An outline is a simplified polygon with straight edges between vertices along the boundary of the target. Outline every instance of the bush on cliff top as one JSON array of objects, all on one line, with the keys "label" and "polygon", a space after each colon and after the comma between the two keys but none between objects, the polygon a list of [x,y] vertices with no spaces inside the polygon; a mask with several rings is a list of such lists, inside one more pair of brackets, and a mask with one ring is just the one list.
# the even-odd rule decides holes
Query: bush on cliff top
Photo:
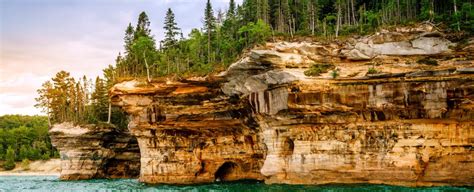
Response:
[{"label": "bush on cliff top", "polygon": [[304,72],[305,75],[308,76],[320,76],[320,74],[328,72],[330,70],[335,69],[335,66],[332,64],[313,64],[309,69]]},{"label": "bush on cliff top", "polygon": [[369,67],[367,74],[375,74],[379,73],[375,68],[371,67],[370,69]]}]

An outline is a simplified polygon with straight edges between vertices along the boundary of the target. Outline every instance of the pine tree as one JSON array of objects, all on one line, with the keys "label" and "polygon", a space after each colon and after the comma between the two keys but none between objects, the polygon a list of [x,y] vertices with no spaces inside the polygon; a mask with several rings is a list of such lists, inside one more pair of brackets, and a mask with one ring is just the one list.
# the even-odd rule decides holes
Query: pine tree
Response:
[{"label": "pine tree", "polygon": [[141,12],[138,19],[137,25],[135,29],[134,39],[136,40],[137,39],[140,37],[145,37],[143,36],[149,37],[151,32],[150,28],[150,22],[148,17],[146,13],[145,12]]},{"label": "pine tree", "polygon": [[261,8],[260,6],[261,12],[261,17],[258,19],[260,19],[266,23],[266,24],[270,24],[269,12],[270,10],[269,4],[269,0],[260,0],[262,1],[261,4]]},{"label": "pine tree", "polygon": [[210,0],[207,0],[205,11],[205,16],[204,20],[205,26],[205,31],[207,34],[207,48],[208,52],[207,57],[207,62],[210,63],[211,63],[211,42],[213,35],[213,34],[215,27],[215,19],[212,6],[210,2]]},{"label": "pine tree", "polygon": [[95,115],[97,119],[95,120],[98,121],[106,121],[108,116],[108,95],[104,82],[104,80],[98,77],[96,77],[94,94],[93,92],[92,97],[92,99],[93,103],[92,103],[94,110]]},{"label": "pine tree", "polygon": [[229,6],[226,16],[227,19],[232,18],[234,18],[236,14],[236,5],[234,0],[230,0],[229,5]]},{"label": "pine tree", "polygon": [[175,16],[171,9],[169,8],[166,14],[164,26],[165,34],[165,38],[162,42],[163,48],[165,48],[165,49],[170,47],[176,45],[177,41],[177,37],[180,33],[180,28],[177,27],[177,23],[175,21]]},{"label": "pine tree", "polygon": [[55,122],[62,122],[70,120],[71,114],[70,110],[71,102],[70,93],[70,89],[74,87],[74,78],[70,77],[70,73],[65,71],[61,71],[56,74],[56,76],[52,79],[54,87],[52,92],[51,101],[52,99],[51,106],[51,110],[54,114],[53,118]]},{"label": "pine tree", "polygon": [[125,44],[124,46],[127,53],[130,52],[131,46],[133,42],[134,38],[134,34],[135,32],[133,27],[130,22],[126,29],[125,33],[125,37],[124,38]]},{"label": "pine tree", "polygon": [[40,95],[34,100],[38,103],[34,105],[37,108],[41,108],[42,110],[42,112],[44,112],[47,114],[48,118],[48,124],[50,128],[52,124],[51,122],[51,118],[53,115],[51,110],[50,109],[52,108],[53,86],[51,82],[52,81],[45,81],[47,82],[43,83],[41,88],[37,90],[38,95]]}]

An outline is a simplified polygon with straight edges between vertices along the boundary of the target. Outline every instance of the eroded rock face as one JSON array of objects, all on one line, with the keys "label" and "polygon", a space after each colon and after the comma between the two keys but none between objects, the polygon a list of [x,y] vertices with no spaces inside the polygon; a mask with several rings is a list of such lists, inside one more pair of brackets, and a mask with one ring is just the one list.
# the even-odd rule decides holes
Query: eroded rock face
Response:
[{"label": "eroded rock face", "polygon": [[347,59],[354,60],[370,60],[380,55],[404,56],[421,55],[434,55],[450,51],[450,47],[456,45],[451,42],[443,38],[441,34],[436,32],[432,33],[423,33],[416,35],[406,35],[396,32],[386,32],[378,34],[357,41],[355,45],[348,44],[341,52]]},{"label": "eroded rock face", "polygon": [[[141,167],[140,180],[147,183],[162,183],[183,184],[212,182],[218,180],[258,179],[270,183],[305,184],[348,183],[378,183],[413,186],[448,185],[473,185],[474,181],[474,139],[474,74],[469,72],[474,64],[467,59],[461,64],[458,59],[439,59],[439,66],[429,66],[413,63],[419,56],[452,52],[449,48],[450,42],[444,39],[441,34],[409,31],[409,35],[403,34],[404,28],[396,33],[350,40],[345,43],[283,42],[269,43],[263,48],[250,51],[247,56],[230,66],[228,70],[216,76],[198,80],[141,82],[135,81],[122,82],[111,89],[112,102],[121,107],[130,115],[129,131],[137,138],[141,153]],[[311,65],[320,62],[330,62],[334,64],[339,75],[337,79],[332,78],[326,73],[318,77],[308,77],[303,74]],[[346,54],[358,50],[365,58],[378,63],[378,74],[367,74],[367,68],[376,66],[372,63],[353,62]],[[393,50],[389,46],[401,46],[411,41],[407,49]],[[392,51],[407,51],[407,53],[396,53]],[[463,57],[452,53],[454,57]]]},{"label": "eroded rock face", "polygon": [[109,125],[85,125],[77,126],[70,123],[55,124],[49,131],[52,143],[60,152],[61,160],[61,172],[60,179],[67,180],[76,180],[98,178],[134,178],[138,177],[140,165],[139,159],[140,153],[136,139],[129,134],[127,130],[119,130],[113,126]]},{"label": "eroded rock face", "polygon": [[[247,105],[239,102],[239,98],[224,95],[219,86],[221,82],[215,81],[203,82],[190,81],[177,83],[155,82],[139,88],[132,88],[137,86],[128,82],[116,85],[112,91],[114,104],[122,107],[131,117],[129,127],[132,134],[137,138],[141,153],[141,164],[140,181],[151,183],[186,184],[212,182],[216,180],[229,181],[243,179],[263,179],[260,170],[262,166],[265,151],[262,144],[258,139],[258,127],[251,115],[251,108]],[[125,84],[131,84],[128,88]]]},{"label": "eroded rock face", "polygon": [[414,186],[427,185],[473,185],[473,175],[471,171],[474,167],[473,145],[474,117],[473,106],[467,103],[473,100],[473,77],[466,79],[449,78],[436,80],[425,77],[425,79],[407,80],[385,80],[377,82],[352,81],[342,82],[332,82],[328,84],[298,83],[291,86],[294,91],[288,90],[287,108],[274,115],[260,114],[258,119],[262,129],[261,135],[268,150],[261,172],[267,177],[266,182],[273,183],[308,184],[343,183],[379,183]]}]

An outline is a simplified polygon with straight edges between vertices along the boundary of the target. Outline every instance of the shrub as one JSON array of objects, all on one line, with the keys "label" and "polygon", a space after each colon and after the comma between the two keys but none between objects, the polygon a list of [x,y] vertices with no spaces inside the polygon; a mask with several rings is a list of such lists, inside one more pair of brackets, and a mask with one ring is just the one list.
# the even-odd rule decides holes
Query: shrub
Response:
[{"label": "shrub", "polygon": [[7,170],[11,170],[15,168],[15,160],[14,162],[15,157],[15,153],[12,147],[10,146],[9,146],[6,153],[6,160],[3,165],[4,169]]},{"label": "shrub", "polygon": [[24,170],[29,170],[29,166],[30,162],[28,159],[23,159],[21,165],[21,166],[23,169]]},{"label": "shrub", "polygon": [[418,60],[417,63],[422,64],[434,66],[437,66],[438,65],[438,61],[433,59],[428,58],[425,58]]},{"label": "shrub", "polygon": [[318,76],[322,73],[325,73],[332,69],[333,69],[336,67],[332,64],[314,64],[310,67],[311,68],[307,70],[303,73],[307,76]]},{"label": "shrub", "polygon": [[370,69],[369,67],[367,74],[377,74],[378,72],[375,68],[371,67]]},{"label": "shrub", "polygon": [[331,73],[332,78],[335,79],[339,76],[338,70],[335,69],[335,71],[334,69]]}]

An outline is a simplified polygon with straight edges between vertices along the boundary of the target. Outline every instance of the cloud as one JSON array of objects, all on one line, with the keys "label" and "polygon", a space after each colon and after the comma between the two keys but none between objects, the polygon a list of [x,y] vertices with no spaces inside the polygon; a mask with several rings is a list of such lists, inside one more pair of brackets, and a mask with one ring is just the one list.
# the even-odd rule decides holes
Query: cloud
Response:
[{"label": "cloud", "polygon": [[[113,64],[117,53],[123,51],[123,37],[126,26],[131,22],[134,26],[140,11],[146,11],[150,18],[152,32],[158,42],[163,36],[163,25],[166,8],[171,7],[175,13],[177,22],[186,36],[193,28],[201,28],[205,2],[204,0],[103,0],[99,1],[85,0],[26,0],[0,1],[0,114],[18,113],[25,114],[39,114],[40,110],[33,108],[36,91],[43,82],[49,79],[61,70],[69,71],[76,78],[85,75],[92,78],[102,73],[102,69],[109,64]],[[212,0],[214,9],[226,10],[229,0]],[[243,0],[237,0],[238,4]]]}]

